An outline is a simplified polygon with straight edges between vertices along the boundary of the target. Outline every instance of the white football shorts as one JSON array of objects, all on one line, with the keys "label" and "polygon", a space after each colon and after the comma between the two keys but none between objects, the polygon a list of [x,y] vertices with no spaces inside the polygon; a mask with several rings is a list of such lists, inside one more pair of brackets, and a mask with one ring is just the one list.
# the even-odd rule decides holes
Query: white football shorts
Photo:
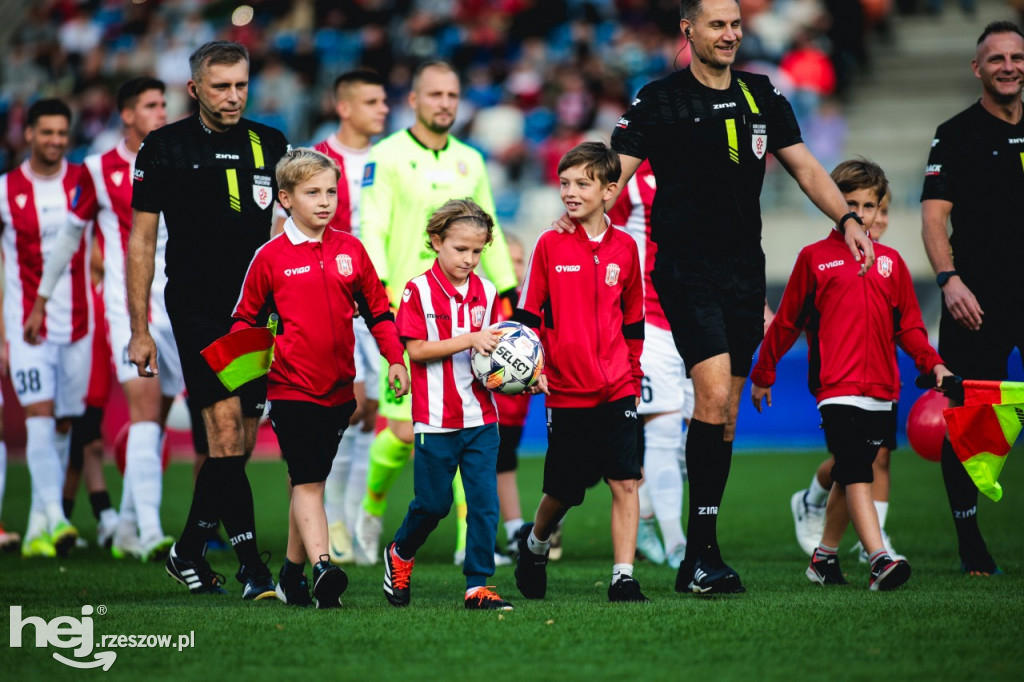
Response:
[{"label": "white football shorts", "polygon": [[44,340],[40,345],[31,345],[25,342],[19,333],[8,337],[10,376],[15,391],[22,406],[54,400],[54,413],[57,418],[78,417],[85,413],[85,397],[88,390],[92,359],[92,338],[91,334],[73,343],[59,344]]},{"label": "white football shorts", "polygon": [[[184,391],[184,381],[177,347],[171,326],[165,316],[155,316],[149,328],[157,348],[158,375],[162,394],[167,397],[173,397]],[[131,335],[128,315],[120,308],[106,307],[106,314],[111,350],[119,384],[123,384],[130,380],[139,378],[137,367],[128,360],[128,346]]]},{"label": "white football shorts", "polygon": [[641,402],[637,410],[641,414],[656,414],[679,411],[684,419],[692,419],[694,404],[694,397],[692,380],[686,376],[685,366],[674,343],[671,331],[654,326],[648,323],[645,327],[644,345],[641,357],[641,367],[644,373],[642,381]]}]

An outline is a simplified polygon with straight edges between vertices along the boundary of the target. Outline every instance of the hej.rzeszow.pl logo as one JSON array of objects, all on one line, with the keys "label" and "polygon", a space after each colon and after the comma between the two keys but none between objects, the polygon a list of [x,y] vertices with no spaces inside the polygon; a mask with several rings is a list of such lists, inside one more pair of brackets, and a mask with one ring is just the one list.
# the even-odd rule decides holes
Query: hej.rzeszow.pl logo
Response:
[{"label": "hej.rzeszow.pl logo", "polygon": [[[10,648],[21,648],[27,625],[31,625],[34,631],[34,642],[37,649],[52,646],[62,650],[70,650],[71,658],[59,652],[53,652],[52,656],[55,660],[71,667],[83,669],[102,667],[104,671],[108,671],[117,658],[117,652],[108,649],[119,648],[176,648],[179,652],[186,648],[193,648],[195,644],[194,630],[187,635],[103,635],[98,638],[94,633],[93,614],[105,615],[107,606],[82,605],[80,618],[69,616],[60,616],[47,621],[38,616],[23,616],[21,606],[9,606]],[[94,648],[105,650],[93,653]]]}]

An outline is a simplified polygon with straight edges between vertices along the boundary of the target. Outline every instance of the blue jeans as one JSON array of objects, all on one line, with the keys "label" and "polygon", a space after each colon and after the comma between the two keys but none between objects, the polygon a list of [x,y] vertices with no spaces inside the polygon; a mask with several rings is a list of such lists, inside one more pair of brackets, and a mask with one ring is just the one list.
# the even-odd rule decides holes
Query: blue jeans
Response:
[{"label": "blue jeans", "polygon": [[453,501],[452,483],[457,470],[461,471],[468,509],[466,554],[463,570],[468,588],[486,585],[486,579],[495,573],[494,546],[499,514],[496,479],[496,465],[499,440],[497,423],[445,433],[419,433],[415,435],[414,478],[415,496],[395,537],[397,552],[402,558],[411,559],[444,517],[449,514]]}]

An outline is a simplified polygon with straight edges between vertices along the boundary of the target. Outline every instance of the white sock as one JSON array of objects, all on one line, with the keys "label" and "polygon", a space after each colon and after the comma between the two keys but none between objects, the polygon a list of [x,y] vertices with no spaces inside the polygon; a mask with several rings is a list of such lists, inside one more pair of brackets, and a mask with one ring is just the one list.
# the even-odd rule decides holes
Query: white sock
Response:
[{"label": "white sock", "polygon": [[126,445],[125,483],[130,489],[136,510],[140,536],[144,541],[163,536],[160,514],[162,490],[162,467],[160,455],[161,427],[155,422],[140,422],[130,425]]},{"label": "white sock", "polygon": [[137,535],[137,518],[134,500],[131,489],[126,478],[122,482],[122,495],[120,507],[118,511],[119,523],[118,535],[121,537],[127,537]]},{"label": "white sock", "polygon": [[678,467],[676,450],[648,447],[645,452],[645,475],[648,479],[644,486],[650,488],[651,503],[661,531],[665,548],[670,549],[685,541],[681,522],[683,495],[683,482]]},{"label": "white sock", "polygon": [[819,482],[816,474],[815,474],[807,491],[805,498],[808,505],[819,507],[824,506],[827,502],[830,491],[822,486]]},{"label": "white sock", "polygon": [[119,522],[119,517],[117,512],[112,508],[108,508],[100,512],[99,522],[105,526],[110,526]]},{"label": "white sock", "polygon": [[43,511],[31,510],[29,516],[27,527],[25,535],[25,540],[32,539],[47,531],[48,524],[46,515]]},{"label": "white sock", "polygon": [[[71,429],[63,433],[58,430],[55,430],[54,444],[61,467],[61,471],[62,483],[67,470],[70,453]],[[63,493],[63,486],[60,491]]]},{"label": "white sock", "polygon": [[345,435],[340,441],[333,460],[330,472],[325,482],[324,495],[324,502],[325,512],[328,524],[344,520],[344,509],[345,491],[352,460],[352,441],[349,436],[353,429],[349,429]]},{"label": "white sock", "polygon": [[5,486],[7,465],[7,447],[4,441],[0,440],[0,519],[2,519],[2,504],[5,490]]},{"label": "white sock", "polygon": [[528,543],[527,541],[528,549],[533,553],[539,555],[545,555],[549,550],[551,545],[550,540],[546,541],[540,541],[535,534],[535,529],[532,529],[528,538]]},{"label": "white sock", "polygon": [[645,482],[642,488],[647,488],[653,515],[657,518],[666,551],[686,541],[681,524],[683,496],[683,477],[679,462],[682,457],[684,442],[682,434],[681,416],[677,411],[648,420],[645,425]]},{"label": "white sock", "polygon": [[634,568],[632,564],[614,564],[613,567],[612,581],[611,582],[613,585],[619,581],[622,577],[632,577]]},{"label": "white sock", "polygon": [[[646,519],[654,517],[654,511],[649,484],[646,479],[638,488],[639,510],[639,515],[640,519]],[[647,472],[646,461],[645,463],[645,477]]]},{"label": "white sock", "polygon": [[27,436],[26,445],[26,458],[32,482],[33,510],[44,513],[47,519],[47,530],[52,532],[57,522],[65,519],[62,504],[63,470],[55,444],[56,429],[54,417],[32,417],[25,420]]},{"label": "white sock", "polygon": [[879,522],[880,529],[884,530],[889,506],[888,501],[879,501],[875,500],[874,502]]},{"label": "white sock", "polygon": [[376,435],[373,430],[363,431],[357,426],[350,429],[352,433],[352,459],[347,479],[343,510],[343,517],[348,528],[354,529],[358,520],[363,498],[366,493],[367,477],[369,462],[369,452]]},{"label": "white sock", "polygon": [[512,540],[516,532],[522,526],[524,522],[522,518],[517,518],[513,519],[510,519],[504,522],[504,527],[506,531],[507,540]]}]

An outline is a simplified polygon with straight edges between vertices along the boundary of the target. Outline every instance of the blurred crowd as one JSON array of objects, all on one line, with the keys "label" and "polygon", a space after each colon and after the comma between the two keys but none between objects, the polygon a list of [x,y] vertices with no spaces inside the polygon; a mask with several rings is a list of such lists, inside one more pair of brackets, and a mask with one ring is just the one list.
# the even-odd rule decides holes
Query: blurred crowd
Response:
[{"label": "blurred crowd", "polygon": [[[7,36],[0,78],[0,169],[5,170],[22,159],[24,114],[34,97],[63,97],[75,111],[71,159],[111,147],[120,133],[113,93],[122,80],[145,72],[166,81],[170,120],[189,114],[191,102],[185,94],[189,54],[203,42],[219,38],[243,42],[252,53],[249,117],[282,129],[294,145],[323,140],[335,127],[330,85],[340,72],[364,65],[385,73],[392,110],[390,129],[409,126],[412,116],[405,103],[412,65],[428,57],[441,57],[455,63],[463,78],[464,90],[455,133],[481,149],[489,162],[500,214],[515,215],[522,189],[554,181],[557,161],[566,150],[597,131],[606,136],[641,85],[689,63],[689,51],[678,30],[677,0],[37,0],[0,33]],[[768,74],[793,103],[809,146],[826,165],[841,154],[846,131],[841,109],[853,77],[868,64],[866,35],[876,26],[884,26],[890,7],[887,0],[741,0],[745,30],[740,67]]]}]

